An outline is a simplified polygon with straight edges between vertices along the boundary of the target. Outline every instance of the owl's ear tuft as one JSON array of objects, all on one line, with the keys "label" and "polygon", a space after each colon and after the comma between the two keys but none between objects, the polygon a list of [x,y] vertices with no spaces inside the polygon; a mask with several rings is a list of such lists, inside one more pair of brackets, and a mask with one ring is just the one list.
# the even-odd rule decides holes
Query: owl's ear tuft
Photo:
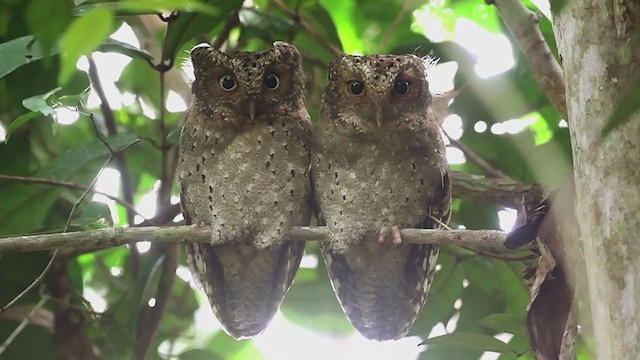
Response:
[{"label": "owl's ear tuft", "polygon": [[342,61],[347,55],[343,53],[341,53],[329,63],[328,70],[329,68],[328,74],[328,78],[329,80],[333,80],[337,74],[338,72],[338,68],[339,68]]},{"label": "owl's ear tuft", "polygon": [[274,48],[279,51],[279,57],[284,61],[293,63],[300,64],[302,60],[302,57],[299,51],[295,46],[285,42],[281,41],[277,41],[273,43]]},{"label": "owl's ear tuft", "polygon": [[220,52],[207,44],[199,44],[191,50],[190,57],[196,74],[202,69],[207,67],[211,65],[212,59],[211,53]]}]

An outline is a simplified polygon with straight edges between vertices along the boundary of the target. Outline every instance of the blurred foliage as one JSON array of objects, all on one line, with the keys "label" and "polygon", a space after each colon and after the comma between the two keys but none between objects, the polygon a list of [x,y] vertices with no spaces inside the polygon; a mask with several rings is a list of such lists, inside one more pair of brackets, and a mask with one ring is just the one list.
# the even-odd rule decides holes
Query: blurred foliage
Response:
[{"label": "blurred foliage", "polygon": [[[260,50],[277,39],[294,43],[303,53],[308,93],[306,103],[314,121],[317,116],[328,63],[335,55],[332,48],[351,53],[412,53],[437,57],[441,63],[456,62],[455,85],[473,84],[454,101],[450,109],[462,118],[462,142],[502,172],[522,182],[540,182],[552,188],[562,183],[571,166],[568,130],[559,126],[560,117],[535,82],[528,66],[494,8],[477,0],[407,1],[314,0],[194,1],[0,0],[0,121],[8,136],[0,145],[0,174],[69,181],[86,186],[95,178],[110,152],[103,141],[115,150],[142,139],[122,154],[128,168],[133,205],[139,205],[148,193],[159,192],[157,182],[163,175],[163,161],[168,163],[184,112],[166,112],[161,105],[171,89],[189,101],[182,69],[190,49],[201,41],[221,44],[225,50]],[[504,351],[499,359],[530,358],[523,320],[529,292],[520,277],[526,263],[489,259],[460,248],[444,247],[428,304],[410,334],[427,339],[435,325],[456,335],[429,340],[419,359],[476,359],[486,350]],[[86,253],[66,253],[56,261],[65,264],[71,303],[85,319],[86,335],[104,359],[132,358],[141,313],[148,311],[167,253],[154,246],[145,254],[128,248],[105,249]],[[154,359],[259,359],[263,357],[252,341],[235,342],[217,327],[204,336],[197,331],[193,319],[198,306],[208,306],[203,296],[180,277],[176,277],[148,357]],[[4,181],[0,183],[0,236],[61,231],[81,192],[64,188]],[[281,309],[288,321],[320,334],[340,338],[353,333],[331,289],[322,260],[316,268],[302,268]],[[103,109],[86,107],[89,84],[88,73],[75,67],[78,59],[95,51],[117,53],[131,58],[115,83],[118,92],[132,94],[132,100],[112,108],[116,133],[109,130],[109,116]],[[514,49],[510,55],[516,60],[513,68],[484,80],[475,74],[476,55],[452,40],[462,21],[472,22],[488,33],[504,35]],[[0,307],[9,302],[39,275],[51,255],[44,253],[0,254]],[[2,355],[3,359],[58,359],[51,323],[28,325]],[[457,200],[451,226],[493,230],[499,226],[496,205]],[[73,216],[69,230],[86,230],[112,225],[108,210],[88,197]],[[477,122],[483,121],[489,129],[513,119],[526,119],[529,125],[517,134],[474,131]],[[124,24],[130,26],[143,47],[139,48],[107,37]],[[0,314],[0,342],[4,341],[19,323]],[[110,208],[118,226],[129,225],[126,208],[117,203]],[[70,125],[59,124],[61,109],[71,110],[80,118]],[[449,35],[430,38],[423,16]],[[555,51],[550,21],[543,17],[539,26]],[[35,304],[41,296],[36,288],[20,301],[17,306]],[[467,162],[451,166],[454,170],[482,173],[475,164]],[[50,300],[41,311],[49,316],[62,306]],[[90,293],[103,298],[104,304],[89,304],[83,297]],[[514,334],[508,345],[491,337],[499,333]],[[308,255],[319,258],[318,244],[307,244]],[[177,196],[176,184],[160,184]],[[159,200],[158,215],[171,205]],[[48,278],[45,282],[45,293],[53,286]],[[187,264],[180,253],[180,270]],[[209,311],[207,323],[215,323]],[[617,119],[634,109],[623,110]],[[589,358],[583,349],[579,358]]]}]

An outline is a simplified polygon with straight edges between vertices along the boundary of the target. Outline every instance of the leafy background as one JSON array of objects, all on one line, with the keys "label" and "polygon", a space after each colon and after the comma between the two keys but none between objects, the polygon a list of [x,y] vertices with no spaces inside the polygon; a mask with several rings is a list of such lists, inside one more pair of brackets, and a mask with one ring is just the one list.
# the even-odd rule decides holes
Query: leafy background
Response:
[{"label": "leafy background", "polygon": [[[339,50],[349,53],[412,53],[440,59],[434,73],[450,74],[448,87],[473,84],[450,105],[453,115],[444,125],[450,133],[500,171],[521,182],[558,187],[571,169],[569,134],[559,115],[537,86],[527,64],[493,6],[477,0],[402,1],[316,0],[193,1],[147,0],[136,1],[2,0],[0,4],[0,141],[0,174],[66,181],[87,186],[97,177],[99,189],[128,200],[148,219],[144,224],[171,224],[176,212],[177,186],[170,181],[176,141],[189,99],[186,61],[191,47],[206,41],[228,50],[262,50],[277,39],[294,43],[303,53],[308,92],[306,102],[313,119],[317,117],[321,92],[326,80],[325,66]],[[174,259],[171,249],[147,244],[80,253],[70,250],[59,254],[48,279],[14,305],[14,312],[27,310],[49,292],[59,290],[58,279],[64,278],[66,298],[46,301],[38,313],[43,322],[28,325],[3,352],[2,359],[49,359],[66,358],[60,346],[74,347],[54,334],[65,330],[51,322],[51,314],[59,315],[64,304],[72,304],[84,341],[99,349],[101,359],[131,358],[153,308],[159,307],[154,294],[169,277],[166,268],[178,274],[166,295],[166,306],[147,357],[162,359],[262,359],[309,358],[355,358],[354,352],[365,358],[494,359],[531,358],[523,324],[529,292],[521,277],[528,262],[490,259],[460,248],[444,247],[427,307],[406,340],[385,344],[365,341],[350,327],[336,301],[315,243],[307,244],[307,259],[270,330],[256,340],[236,342],[221,331],[203,296],[190,281],[183,254]],[[0,236],[61,232],[83,192],[62,187],[0,180]],[[50,253],[0,254],[0,307],[9,302],[39,275],[50,258]],[[74,211],[68,231],[77,231],[109,226],[133,226],[144,220],[122,205],[89,195]],[[451,226],[472,229],[500,229],[500,215],[511,214],[495,204],[455,200]],[[452,169],[481,175],[481,169],[451,149]],[[0,342],[4,342],[20,322],[8,311],[0,316]],[[543,15],[539,26],[554,51],[555,47],[550,21]],[[110,106],[99,107],[98,88],[104,88]],[[485,68],[513,59],[513,64],[493,73]],[[446,334],[428,346],[417,346],[423,339]],[[104,161],[114,158],[99,177]],[[546,12],[528,2],[530,10]],[[579,358],[590,358],[583,347]],[[118,155],[109,152],[129,146]],[[164,20],[155,14],[163,8]],[[502,353],[483,354],[487,349]]]}]

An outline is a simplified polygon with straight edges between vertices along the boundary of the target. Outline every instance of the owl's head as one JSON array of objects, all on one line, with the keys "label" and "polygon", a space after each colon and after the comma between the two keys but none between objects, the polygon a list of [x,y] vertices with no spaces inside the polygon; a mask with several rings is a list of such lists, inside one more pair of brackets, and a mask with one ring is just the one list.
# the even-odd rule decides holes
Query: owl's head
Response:
[{"label": "owl's head", "polygon": [[226,116],[231,113],[235,117],[239,116],[249,123],[266,119],[279,112],[290,110],[292,105],[301,105],[304,89],[304,80],[301,64],[301,55],[295,46],[282,42],[275,42],[273,48],[262,52],[239,52],[225,53],[208,46],[197,47],[192,50],[191,56],[195,77],[192,87],[193,95],[200,106],[208,107],[210,111],[217,111]]},{"label": "owl's head", "polygon": [[333,119],[342,119],[353,123],[358,127],[382,127],[387,124],[400,121],[410,114],[425,114],[432,101],[428,83],[426,79],[426,67],[432,64],[430,60],[411,55],[375,55],[361,56],[341,55],[329,64],[329,82],[325,90],[323,99],[324,111],[329,111]]}]

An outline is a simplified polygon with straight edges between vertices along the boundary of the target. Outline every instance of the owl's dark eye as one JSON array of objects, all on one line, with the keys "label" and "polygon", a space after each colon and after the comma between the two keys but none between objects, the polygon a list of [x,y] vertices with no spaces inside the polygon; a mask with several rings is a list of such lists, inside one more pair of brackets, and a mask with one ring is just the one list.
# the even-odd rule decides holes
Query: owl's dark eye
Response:
[{"label": "owl's dark eye", "polygon": [[356,95],[361,95],[364,91],[364,84],[360,81],[354,80],[356,81],[350,81],[348,84],[348,91],[352,94],[358,96]]},{"label": "owl's dark eye", "polygon": [[404,95],[408,93],[409,89],[409,84],[407,81],[403,80],[397,80],[394,82],[394,86],[393,90],[395,94],[400,95]]},{"label": "owl's dark eye", "polygon": [[279,86],[279,79],[276,75],[272,74],[269,74],[265,76],[264,81],[264,85],[267,89],[272,90],[276,90]]},{"label": "owl's dark eye", "polygon": [[237,83],[234,77],[230,75],[223,75],[219,80],[219,84],[224,90],[229,91],[234,89],[237,87]]}]

